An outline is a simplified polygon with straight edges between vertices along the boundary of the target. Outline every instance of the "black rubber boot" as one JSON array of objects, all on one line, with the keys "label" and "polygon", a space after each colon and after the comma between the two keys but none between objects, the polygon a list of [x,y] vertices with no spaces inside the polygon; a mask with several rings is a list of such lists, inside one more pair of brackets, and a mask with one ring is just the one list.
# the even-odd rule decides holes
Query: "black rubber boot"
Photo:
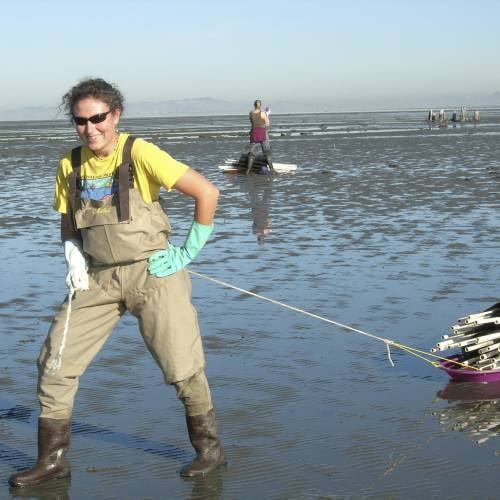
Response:
[{"label": "black rubber boot", "polygon": [[9,479],[9,483],[13,486],[23,488],[38,485],[48,480],[67,477],[70,477],[70,466],[65,457],[70,444],[71,423],[70,419],[60,419],[38,418],[38,459],[35,465],[30,469],[13,474]]},{"label": "black rubber boot", "polygon": [[255,155],[251,153],[249,153],[247,159],[246,175],[247,174],[249,174],[251,170],[255,159]]},{"label": "black rubber boot", "polygon": [[268,165],[270,170],[273,174],[276,172],[273,165],[272,159],[272,155],[273,154],[269,153],[265,155],[266,161]]},{"label": "black rubber boot", "polygon": [[226,464],[226,459],[218,438],[214,411],[213,409],[205,414],[193,416],[186,416],[187,427],[191,443],[197,454],[197,457],[192,462],[181,469],[180,474],[183,477],[193,477],[206,475],[214,470],[221,465]]}]

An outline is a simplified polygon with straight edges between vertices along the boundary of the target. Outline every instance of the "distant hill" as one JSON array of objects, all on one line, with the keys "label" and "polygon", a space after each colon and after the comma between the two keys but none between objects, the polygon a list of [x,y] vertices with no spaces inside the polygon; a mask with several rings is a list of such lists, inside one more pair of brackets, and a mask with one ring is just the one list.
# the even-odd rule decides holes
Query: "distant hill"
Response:
[{"label": "distant hill", "polygon": [[246,108],[244,104],[206,97],[195,98],[175,100],[159,101],[152,102],[148,101],[142,102],[126,103],[125,115],[129,117],[145,117],[168,116],[201,115],[242,114],[246,112]]},{"label": "distant hill", "polygon": [[[245,115],[253,108],[253,100],[246,102],[234,102],[206,97],[201,98],[196,98],[155,102],[141,102],[131,103],[126,106],[126,116],[135,117],[174,116],[199,115],[230,115],[234,114]],[[335,111],[335,105],[322,103],[318,102],[314,103],[307,103],[296,101],[291,101],[279,100],[281,101],[263,102],[263,106],[270,106],[273,113],[293,113],[324,112]]]},{"label": "distant hill", "polygon": [[37,107],[28,107],[0,110],[0,121],[12,121],[35,120],[49,120],[64,119],[65,117],[58,112],[57,106],[51,107],[43,107],[39,106]]}]

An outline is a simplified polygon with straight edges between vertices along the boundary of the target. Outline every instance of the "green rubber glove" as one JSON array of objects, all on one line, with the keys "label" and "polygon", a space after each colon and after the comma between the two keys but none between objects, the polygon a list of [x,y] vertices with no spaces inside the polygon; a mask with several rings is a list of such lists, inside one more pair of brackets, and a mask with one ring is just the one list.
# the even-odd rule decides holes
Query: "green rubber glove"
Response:
[{"label": "green rubber glove", "polygon": [[148,272],[157,277],[165,277],[174,273],[187,266],[198,254],[206,243],[213,231],[213,225],[204,225],[194,221],[193,222],[183,246],[179,247],[170,244],[167,249],[158,251],[151,255],[148,260],[149,264],[148,268]]}]

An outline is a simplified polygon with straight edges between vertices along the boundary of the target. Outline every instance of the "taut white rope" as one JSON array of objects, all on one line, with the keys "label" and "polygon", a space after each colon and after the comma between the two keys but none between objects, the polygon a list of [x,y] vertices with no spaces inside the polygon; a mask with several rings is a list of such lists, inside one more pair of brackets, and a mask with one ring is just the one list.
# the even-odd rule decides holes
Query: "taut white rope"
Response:
[{"label": "taut white rope", "polygon": [[330,319],[284,303],[244,289],[200,273],[191,270],[187,270],[192,274],[229,288],[236,290],[240,292],[272,303],[293,311],[301,313],[314,318],[363,335],[376,339],[385,343],[387,347],[388,358],[391,365],[395,366],[391,358],[389,346],[395,344],[395,342],[389,339],[383,338],[375,335]]}]

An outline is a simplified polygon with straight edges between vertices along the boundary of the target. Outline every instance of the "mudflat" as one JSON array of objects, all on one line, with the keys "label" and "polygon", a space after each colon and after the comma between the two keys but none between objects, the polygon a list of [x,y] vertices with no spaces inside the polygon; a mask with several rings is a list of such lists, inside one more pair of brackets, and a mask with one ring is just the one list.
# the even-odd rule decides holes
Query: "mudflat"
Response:
[{"label": "mudflat", "polygon": [[[198,312],[221,439],[229,461],[228,467],[202,480],[184,481],[177,472],[193,455],[185,427],[182,406],[144,346],[133,317],[126,315],[82,378],[75,406],[72,444],[69,455],[72,466],[72,480],[49,483],[29,493],[35,498],[203,498],[240,499],[497,497],[498,442],[500,389],[450,385],[446,373],[398,349],[390,350],[395,366],[390,366],[385,343],[287,308],[282,303],[418,349],[429,350],[459,316],[484,309],[498,300],[499,201],[500,165],[498,154],[500,111],[484,110],[479,124],[468,123],[442,128],[427,125],[424,112],[285,115],[274,114],[271,141],[275,161],[298,164],[297,172],[277,175],[228,176],[216,168],[227,158],[236,157],[247,142],[245,117],[124,119],[120,128],[153,141],[212,180],[222,190],[214,235],[192,266],[193,300]],[[2,499],[17,496],[5,483],[12,471],[31,465],[36,457],[36,360],[54,312],[66,296],[64,259],[59,240],[58,215],[52,210],[53,184],[59,156],[76,143],[73,130],[64,122],[0,122],[1,157],[0,282],[1,343],[0,348],[0,476],[4,478]],[[174,229],[172,242],[181,244],[189,227],[193,206],[175,191],[161,194]],[[245,290],[279,302],[266,301]],[[238,289],[205,278],[213,278]]]}]

